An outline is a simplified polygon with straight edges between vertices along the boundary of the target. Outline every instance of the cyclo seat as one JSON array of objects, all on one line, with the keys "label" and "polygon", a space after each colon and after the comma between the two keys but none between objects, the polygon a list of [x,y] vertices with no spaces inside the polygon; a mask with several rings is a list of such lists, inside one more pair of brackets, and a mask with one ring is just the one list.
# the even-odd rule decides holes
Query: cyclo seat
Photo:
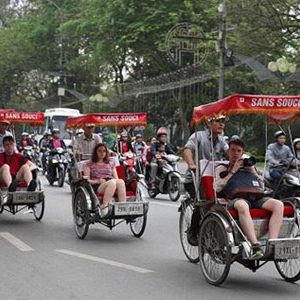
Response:
[{"label": "cyclo seat", "polygon": [[[27,183],[24,181],[20,182],[19,182],[17,186],[17,188],[25,188],[27,187]],[[5,188],[7,187],[5,183],[2,181],[0,181],[0,188]]]},{"label": "cyclo seat", "polygon": [[[216,194],[214,188],[213,166],[212,162],[205,160],[201,160],[200,165],[203,175],[201,178],[201,187],[206,201],[214,201],[216,196],[222,204],[226,205],[228,200],[224,199],[220,199]],[[262,208],[258,209],[254,208],[250,208],[250,214],[253,219],[265,218],[269,218],[271,216],[271,212]],[[283,217],[294,217],[294,210],[293,206],[288,204],[289,203],[284,203],[284,208]],[[236,209],[231,209],[227,211],[229,212],[233,218],[238,218],[238,213]],[[227,162],[215,162],[215,166],[226,163]]]}]

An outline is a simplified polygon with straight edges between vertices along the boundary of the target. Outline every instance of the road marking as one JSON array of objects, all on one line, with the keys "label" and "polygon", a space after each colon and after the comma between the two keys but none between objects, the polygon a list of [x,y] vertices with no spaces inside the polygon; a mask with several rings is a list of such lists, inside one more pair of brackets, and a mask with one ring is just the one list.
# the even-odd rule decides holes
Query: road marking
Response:
[{"label": "road marking", "polygon": [[161,202],[158,200],[150,200],[151,206],[152,204],[156,204],[158,205],[172,207],[179,208],[180,205],[176,204],[173,204]]},{"label": "road marking", "polygon": [[28,245],[13,235],[8,232],[0,232],[0,236],[5,239],[21,251],[25,251],[23,252],[29,251],[33,251],[35,250]]},{"label": "road marking", "polygon": [[76,257],[105,264],[133,271],[140,273],[150,273],[154,272],[154,271],[138,267],[131,265],[125,264],[110,260],[94,256],[92,256],[77,252],[74,252],[70,250],[64,249],[57,249],[56,251],[60,253]]}]

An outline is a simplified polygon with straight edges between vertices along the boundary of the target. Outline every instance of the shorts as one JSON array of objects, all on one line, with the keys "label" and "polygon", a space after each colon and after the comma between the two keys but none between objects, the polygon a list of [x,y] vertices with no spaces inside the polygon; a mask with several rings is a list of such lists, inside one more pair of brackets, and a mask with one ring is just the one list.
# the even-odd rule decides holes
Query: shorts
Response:
[{"label": "shorts", "polygon": [[258,209],[262,208],[263,204],[269,200],[273,198],[269,197],[266,197],[266,196],[254,201],[249,201],[245,199],[240,198],[236,198],[228,201],[227,208],[230,209],[234,209],[234,205],[238,200],[242,200],[246,202],[248,204],[249,208],[253,208]]}]

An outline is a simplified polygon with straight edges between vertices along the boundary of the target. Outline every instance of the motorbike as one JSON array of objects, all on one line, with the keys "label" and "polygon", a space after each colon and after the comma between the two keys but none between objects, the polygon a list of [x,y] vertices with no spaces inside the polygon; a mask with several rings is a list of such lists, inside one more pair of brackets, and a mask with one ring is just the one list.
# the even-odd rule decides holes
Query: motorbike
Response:
[{"label": "motorbike", "polygon": [[135,180],[137,176],[136,175],[137,159],[136,155],[132,152],[127,152],[123,154],[121,154],[119,159],[120,163],[124,165],[125,169],[125,175],[126,181],[130,181]]},{"label": "motorbike", "polygon": [[150,198],[155,198],[157,194],[161,193],[164,194],[169,194],[170,199],[174,202],[178,200],[180,196],[181,176],[178,169],[176,162],[180,160],[180,157],[172,154],[168,154],[163,156],[161,165],[158,170],[153,189],[150,184],[151,182],[150,171],[149,169],[146,175],[146,180],[148,187],[148,193]]},{"label": "motorbike", "polygon": [[[292,161],[287,164],[281,164],[275,167],[283,169],[283,173],[281,178],[278,184],[276,185],[275,186],[270,175],[269,170],[266,170],[264,179],[265,187],[270,190],[270,194],[275,198],[279,199],[291,197],[300,197],[300,184],[299,175],[296,167],[292,165]],[[299,166],[298,169],[299,171]]]},{"label": "motorbike", "polygon": [[47,161],[47,173],[46,177],[49,182],[50,185],[53,185],[54,182],[57,181],[59,187],[63,187],[65,179],[65,177],[68,167],[69,162],[67,157],[66,156],[66,150],[62,148],[55,148],[57,149],[52,149],[49,154]]}]

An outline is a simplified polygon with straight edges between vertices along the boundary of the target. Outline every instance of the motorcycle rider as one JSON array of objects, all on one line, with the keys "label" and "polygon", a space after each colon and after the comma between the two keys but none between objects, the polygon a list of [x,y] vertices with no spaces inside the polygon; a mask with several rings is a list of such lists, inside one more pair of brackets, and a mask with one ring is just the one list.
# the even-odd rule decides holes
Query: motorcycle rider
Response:
[{"label": "motorcycle rider", "polygon": [[167,131],[165,128],[161,127],[162,128],[159,128],[156,134],[156,136],[157,142],[151,144],[150,149],[151,154],[150,173],[150,189],[154,189],[155,187],[155,181],[159,166],[158,161],[160,158],[161,160],[161,154],[158,153],[158,149],[161,145],[162,143],[165,147],[165,152],[167,155],[170,154],[175,154],[173,150],[167,144]]},{"label": "motorcycle rider", "polygon": [[139,159],[141,163],[142,169],[146,162],[147,146],[145,142],[144,143],[142,134],[138,133],[135,137],[135,141],[132,144],[133,149],[135,153]]},{"label": "motorcycle rider", "polygon": [[39,147],[42,154],[41,160],[42,164],[43,172],[45,173],[47,169],[47,164],[46,166],[47,160],[47,156],[49,155],[50,147],[51,134],[50,133],[46,131],[43,136],[39,143]]},{"label": "motorcycle rider", "polygon": [[113,147],[113,151],[119,153],[119,154],[123,154],[127,152],[134,152],[132,145],[129,139],[127,131],[124,130],[120,135],[120,139],[116,141]]},{"label": "motorcycle rider", "polygon": [[[222,115],[214,117],[207,120],[206,125],[206,130],[197,132],[197,138],[198,142],[196,144],[196,134],[194,133],[190,136],[187,142],[184,147],[183,157],[189,167],[185,175],[184,187],[193,199],[195,198],[195,191],[193,182],[193,178],[191,172],[196,171],[195,154],[196,145],[198,144],[198,151],[199,155],[198,159],[215,160],[221,160],[225,158],[228,149],[228,145],[223,135],[225,126],[226,117]],[[200,221],[199,208],[195,206],[192,216],[191,225],[187,233],[188,240],[191,245],[196,246],[198,245],[198,226]],[[213,155],[211,152],[211,134],[213,141]]]},{"label": "motorcycle rider", "polygon": [[300,164],[300,138],[295,138],[293,141],[293,147],[295,152],[295,156],[297,164]]},{"label": "motorcycle rider", "polygon": [[48,176],[53,177],[54,177],[54,174],[53,174],[55,170],[54,170],[52,162],[52,156],[51,151],[56,150],[54,149],[61,148],[66,149],[66,146],[64,142],[60,137],[60,130],[57,128],[53,128],[52,131],[52,137],[49,142],[49,147],[50,153],[48,159]]},{"label": "motorcycle rider", "polygon": [[18,151],[21,152],[23,151],[25,147],[29,146],[34,147],[34,145],[29,137],[29,134],[26,132],[22,132],[21,136],[21,140],[18,142],[17,147]]},{"label": "motorcycle rider", "polygon": [[281,131],[276,131],[274,135],[275,141],[276,142],[269,145],[268,144],[266,156],[267,156],[267,162],[269,169],[270,176],[272,180],[273,185],[276,186],[280,180],[282,176],[284,171],[283,166],[288,164],[289,162],[293,157],[293,155],[290,148],[286,145],[285,146],[286,139],[286,135],[283,131],[279,130]]},{"label": "motorcycle rider", "polygon": [[87,124],[85,124],[83,128],[83,133],[78,135],[75,140],[74,147],[74,153],[76,156],[77,160],[81,161],[82,160],[87,160],[91,158],[92,152],[96,145],[103,142],[102,141],[102,140],[98,134],[94,133],[95,129],[95,124],[91,123]]}]

